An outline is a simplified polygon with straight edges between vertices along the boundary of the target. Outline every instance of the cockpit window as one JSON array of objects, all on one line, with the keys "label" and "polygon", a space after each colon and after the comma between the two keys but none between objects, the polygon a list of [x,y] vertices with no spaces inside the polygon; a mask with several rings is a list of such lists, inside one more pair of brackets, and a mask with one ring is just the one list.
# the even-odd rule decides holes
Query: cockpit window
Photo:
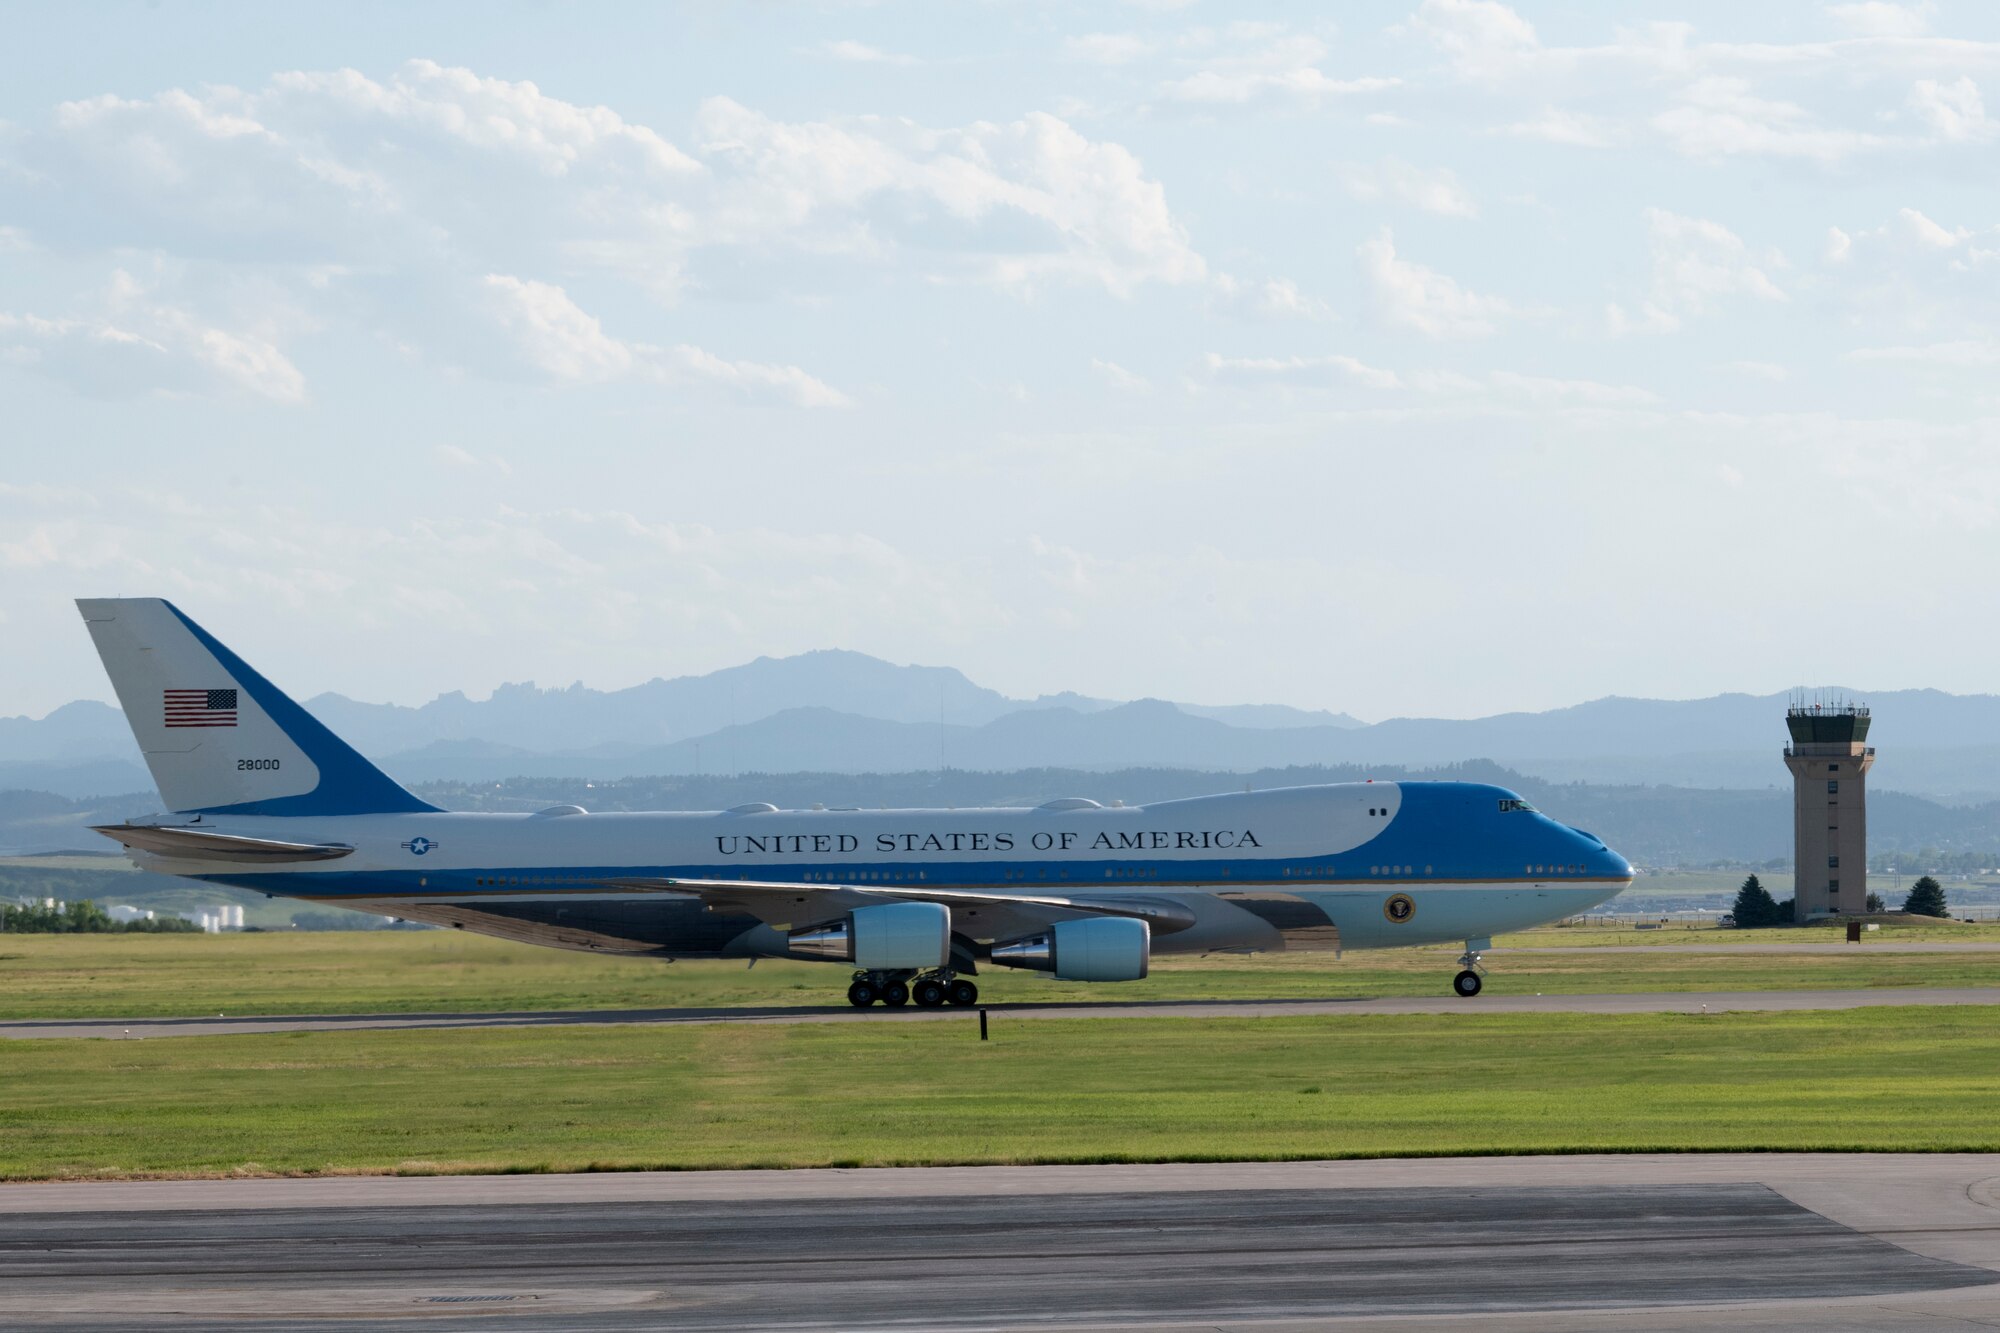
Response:
[{"label": "cockpit window", "polygon": [[1498,801],[1498,807],[1501,813],[1518,812],[1533,812],[1534,808],[1530,803],[1523,799],[1517,798],[1503,798]]}]

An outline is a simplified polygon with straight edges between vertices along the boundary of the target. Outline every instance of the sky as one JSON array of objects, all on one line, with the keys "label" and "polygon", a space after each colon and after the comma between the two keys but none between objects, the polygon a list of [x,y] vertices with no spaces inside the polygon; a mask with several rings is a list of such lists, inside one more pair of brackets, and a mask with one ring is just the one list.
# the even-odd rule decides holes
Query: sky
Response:
[{"label": "sky", "polygon": [[291,692],[409,703],[520,680],[610,688],[827,646],[962,670],[994,689],[1340,709],[1366,719],[1549,708],[1611,694],[1679,698],[1818,683],[1989,693],[2000,680],[2000,392],[2000,7],[1973,3],[1217,4],[193,4],[8,5],[0,88],[0,715],[111,696],[70,599],[163,594]]}]

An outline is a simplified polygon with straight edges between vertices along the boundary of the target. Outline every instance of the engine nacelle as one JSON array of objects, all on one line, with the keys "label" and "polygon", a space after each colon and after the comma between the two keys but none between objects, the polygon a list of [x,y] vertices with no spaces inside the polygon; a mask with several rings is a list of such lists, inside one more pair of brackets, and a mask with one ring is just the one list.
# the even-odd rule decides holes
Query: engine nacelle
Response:
[{"label": "engine nacelle", "polygon": [[1150,950],[1150,926],[1143,920],[1118,917],[1097,917],[1059,921],[1049,930],[994,945],[990,956],[996,965],[1048,972],[1061,979],[1098,982],[1138,980],[1147,976]]},{"label": "engine nacelle", "polygon": [[950,955],[950,911],[939,903],[903,902],[858,908],[837,922],[795,930],[789,935],[791,953],[853,963],[858,967],[871,970],[932,969],[946,966]]}]

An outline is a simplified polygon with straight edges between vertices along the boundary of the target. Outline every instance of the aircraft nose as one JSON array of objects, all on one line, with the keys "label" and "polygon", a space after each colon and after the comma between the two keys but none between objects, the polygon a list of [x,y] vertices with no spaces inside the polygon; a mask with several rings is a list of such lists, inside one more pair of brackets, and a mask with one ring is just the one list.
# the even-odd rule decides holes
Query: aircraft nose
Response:
[{"label": "aircraft nose", "polygon": [[1580,856],[1590,877],[1597,878],[1630,880],[1633,876],[1631,864],[1624,856],[1612,849],[1595,835],[1584,830],[1566,827],[1566,831],[1581,845]]},{"label": "aircraft nose", "polygon": [[1629,861],[1621,854],[1600,843],[1594,842],[1587,863],[1593,876],[1598,878],[1631,880],[1633,876],[1633,870]]}]

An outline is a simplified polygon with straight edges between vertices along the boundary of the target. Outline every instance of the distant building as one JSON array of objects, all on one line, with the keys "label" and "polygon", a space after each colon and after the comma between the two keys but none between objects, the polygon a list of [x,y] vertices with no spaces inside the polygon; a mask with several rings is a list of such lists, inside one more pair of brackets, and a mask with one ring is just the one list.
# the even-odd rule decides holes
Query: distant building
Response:
[{"label": "distant building", "polygon": [[1784,760],[1794,779],[1794,813],[1795,921],[1832,913],[1861,914],[1866,906],[1866,833],[1865,776],[1874,761],[1875,749],[1864,744],[1872,721],[1867,706],[1845,703],[1800,703],[1787,709],[1786,720],[1792,743],[1784,751]]}]

